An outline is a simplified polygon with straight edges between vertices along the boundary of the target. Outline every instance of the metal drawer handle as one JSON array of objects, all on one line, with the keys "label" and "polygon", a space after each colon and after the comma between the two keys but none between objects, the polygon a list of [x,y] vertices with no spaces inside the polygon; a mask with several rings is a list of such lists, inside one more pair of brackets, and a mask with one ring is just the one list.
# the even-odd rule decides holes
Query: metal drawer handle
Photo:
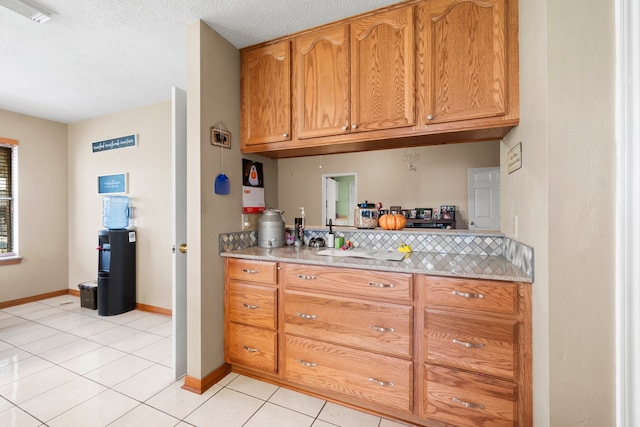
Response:
[{"label": "metal drawer handle", "polygon": [[395,329],[393,328],[386,328],[373,325],[369,325],[369,328],[378,332],[395,332]]},{"label": "metal drawer handle", "polygon": [[241,270],[245,273],[250,274],[255,274],[259,273],[259,270],[247,269],[246,269]]},{"label": "metal drawer handle", "polygon": [[454,339],[451,341],[455,344],[461,345],[467,348],[484,348],[485,346],[484,344],[480,343],[473,343],[461,341]]},{"label": "metal drawer handle", "polygon": [[297,359],[297,362],[306,367],[317,367],[317,363],[313,362],[309,362],[299,359]]},{"label": "metal drawer handle", "polygon": [[243,306],[246,308],[252,310],[257,309],[260,307],[257,305],[253,305],[245,303],[243,303]]},{"label": "metal drawer handle", "polygon": [[314,280],[318,278],[315,276],[311,276],[299,274],[297,274],[296,277],[297,277],[304,280]]},{"label": "metal drawer handle", "polygon": [[461,292],[454,290],[452,292],[453,295],[464,297],[467,298],[476,298],[480,299],[484,298],[484,295],[482,294],[475,294],[471,293]]},{"label": "metal drawer handle", "polygon": [[393,288],[394,286],[394,284],[390,283],[391,284],[387,284],[372,282],[368,282],[369,285],[374,287],[381,288]]},{"label": "metal drawer handle", "polygon": [[297,312],[296,311],[296,315],[301,318],[306,319],[316,319],[317,316],[312,314],[308,314]]},{"label": "metal drawer handle", "polygon": [[255,353],[259,352],[259,349],[255,348],[252,348],[247,346],[243,346],[243,350],[249,353]]},{"label": "metal drawer handle", "polygon": [[367,379],[371,382],[375,383],[379,386],[384,387],[392,387],[395,385],[394,382],[386,382],[378,380],[372,377],[370,377]]},{"label": "metal drawer handle", "polygon": [[480,403],[472,403],[461,400],[455,397],[454,396],[451,400],[454,402],[459,404],[467,408],[474,409],[484,409],[484,405]]}]

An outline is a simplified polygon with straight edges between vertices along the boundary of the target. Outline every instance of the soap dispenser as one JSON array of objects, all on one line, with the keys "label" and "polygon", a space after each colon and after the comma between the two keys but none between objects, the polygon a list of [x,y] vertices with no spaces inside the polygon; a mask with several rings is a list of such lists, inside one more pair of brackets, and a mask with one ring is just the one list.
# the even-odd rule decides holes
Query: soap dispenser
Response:
[{"label": "soap dispenser", "polygon": [[327,247],[332,248],[335,246],[335,235],[332,230],[332,219],[329,219],[329,231],[327,239]]},{"label": "soap dispenser", "polygon": [[304,228],[305,212],[304,207],[300,207],[300,217],[295,219],[295,237],[294,246],[304,246]]}]

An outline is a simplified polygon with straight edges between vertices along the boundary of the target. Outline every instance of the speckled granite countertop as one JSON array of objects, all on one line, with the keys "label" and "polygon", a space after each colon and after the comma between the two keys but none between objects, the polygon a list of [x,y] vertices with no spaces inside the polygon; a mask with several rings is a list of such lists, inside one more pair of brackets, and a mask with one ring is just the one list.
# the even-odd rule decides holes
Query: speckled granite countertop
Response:
[{"label": "speckled granite countertop", "polygon": [[365,269],[455,277],[485,279],[531,283],[532,279],[502,256],[461,255],[415,252],[409,254],[401,261],[389,261],[350,257],[340,257],[317,255],[319,249],[315,248],[287,246],[282,248],[268,249],[255,246],[243,249],[221,253],[221,256],[266,261],[284,262]]}]

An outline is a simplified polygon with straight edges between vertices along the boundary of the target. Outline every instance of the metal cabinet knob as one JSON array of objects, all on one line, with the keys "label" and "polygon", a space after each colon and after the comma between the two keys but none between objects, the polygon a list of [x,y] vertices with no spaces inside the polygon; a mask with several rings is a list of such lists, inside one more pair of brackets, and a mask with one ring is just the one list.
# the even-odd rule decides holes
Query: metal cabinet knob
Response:
[{"label": "metal cabinet knob", "polygon": [[283,138],[287,138],[288,137],[288,133],[284,133],[282,134]]},{"label": "metal cabinet knob", "polygon": [[428,114],[430,115],[427,115],[427,119],[429,120],[433,120],[434,116],[432,114]]},{"label": "metal cabinet knob", "polygon": [[355,124],[352,124],[351,128],[353,129],[357,129],[358,127],[358,125],[354,123]]},{"label": "metal cabinet knob", "polygon": [[345,125],[343,125],[342,128],[342,130],[347,130],[348,127]]}]

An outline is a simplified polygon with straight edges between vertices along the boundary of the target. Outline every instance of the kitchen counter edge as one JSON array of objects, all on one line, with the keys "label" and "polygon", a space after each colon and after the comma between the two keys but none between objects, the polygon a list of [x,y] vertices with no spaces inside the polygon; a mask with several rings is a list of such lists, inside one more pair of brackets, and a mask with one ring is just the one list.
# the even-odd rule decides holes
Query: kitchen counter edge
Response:
[{"label": "kitchen counter edge", "polygon": [[416,252],[410,253],[401,261],[376,260],[363,258],[326,256],[317,254],[319,249],[315,248],[287,246],[280,248],[268,249],[255,246],[221,253],[223,257],[237,258],[264,261],[293,263],[373,270],[463,278],[495,280],[528,283],[532,283],[532,278],[502,256],[464,255]]}]

